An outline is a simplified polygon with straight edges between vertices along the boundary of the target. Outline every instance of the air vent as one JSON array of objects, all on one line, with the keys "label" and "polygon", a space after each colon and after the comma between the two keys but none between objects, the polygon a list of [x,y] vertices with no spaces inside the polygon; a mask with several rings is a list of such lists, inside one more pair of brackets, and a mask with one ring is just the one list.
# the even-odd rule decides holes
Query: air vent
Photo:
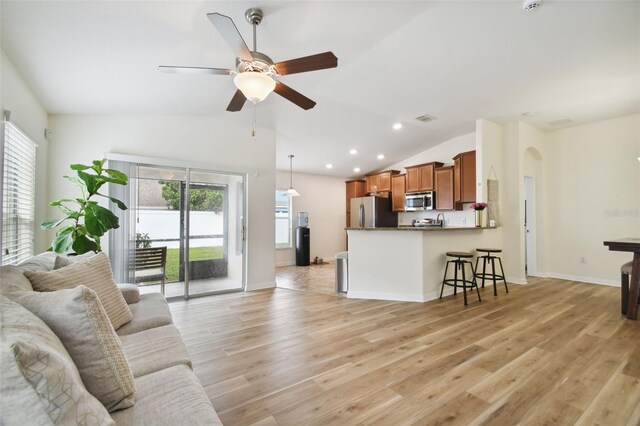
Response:
[{"label": "air vent", "polygon": [[424,115],[414,118],[417,120],[421,122],[428,122],[436,119],[437,118],[429,115]]},{"label": "air vent", "polygon": [[561,119],[548,122],[549,125],[554,126],[560,126],[572,123],[573,121],[572,119],[564,118],[566,119]]}]

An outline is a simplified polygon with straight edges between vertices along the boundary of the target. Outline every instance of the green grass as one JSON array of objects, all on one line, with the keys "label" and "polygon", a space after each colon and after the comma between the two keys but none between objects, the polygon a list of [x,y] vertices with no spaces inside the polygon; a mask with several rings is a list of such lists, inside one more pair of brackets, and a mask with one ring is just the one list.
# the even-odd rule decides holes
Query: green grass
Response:
[{"label": "green grass", "polygon": [[[223,259],[223,248],[220,246],[212,246],[210,247],[202,247],[190,248],[189,253],[189,259],[192,261],[196,260],[219,259]],[[179,267],[180,263],[179,248],[167,249],[167,259],[166,268],[167,282],[177,282],[179,279]]]}]

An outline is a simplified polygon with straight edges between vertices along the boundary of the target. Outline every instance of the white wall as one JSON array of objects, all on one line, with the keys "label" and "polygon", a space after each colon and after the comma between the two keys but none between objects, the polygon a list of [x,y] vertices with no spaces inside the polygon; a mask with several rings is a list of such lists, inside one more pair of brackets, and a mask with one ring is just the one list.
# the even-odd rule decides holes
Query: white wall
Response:
[{"label": "white wall", "polygon": [[69,172],[68,165],[75,162],[83,163],[103,157],[106,152],[161,158],[196,163],[217,171],[256,171],[257,175],[250,174],[248,178],[248,218],[247,241],[248,269],[247,288],[251,290],[275,285],[274,223],[275,159],[275,133],[268,129],[259,129],[257,141],[250,138],[248,129],[230,124],[223,117],[141,116],[51,115],[50,126],[54,132],[54,137],[50,144],[48,192],[52,199],[73,195],[75,189],[61,177]]},{"label": "white wall", "polygon": [[[547,242],[549,269],[550,274],[571,279],[608,283],[619,283],[619,266],[632,258],[629,253],[610,252],[603,244],[604,240],[635,236],[640,237],[640,163],[637,159],[640,155],[640,114],[550,132],[546,150],[545,162],[548,166],[547,181]],[[579,262],[582,257],[586,258],[586,263]]]},{"label": "white wall", "polygon": [[[453,165],[453,157],[460,153],[469,151],[476,150],[476,133],[471,133],[450,139],[411,157],[393,165],[387,169],[405,172],[405,167],[425,163],[436,161],[442,163],[446,166]],[[475,222],[473,210],[465,208],[461,211],[456,211],[446,210],[442,212],[448,225],[453,226],[474,226]],[[431,218],[435,218],[440,212],[436,210],[424,212],[400,212],[398,218],[399,224],[404,225],[410,225],[414,219]]]},{"label": "white wall", "polygon": [[[346,234],[345,230],[346,212],[346,190],[345,179],[340,178],[298,173],[293,173],[293,180],[294,188],[302,195],[293,198],[292,208],[293,212],[294,244],[297,213],[302,211],[309,213],[310,239],[311,243],[310,254],[312,259],[316,256],[323,259],[333,261],[336,253],[346,249]],[[295,249],[276,249],[276,264],[279,266],[295,264]],[[289,172],[283,171],[276,171],[276,188],[288,190],[290,183]]]},{"label": "white wall", "polygon": [[481,158],[483,182],[487,179],[489,163],[501,164],[495,167],[500,185],[500,202],[503,257],[506,275],[513,282],[525,283],[524,192],[524,176],[533,176],[536,181],[537,251],[537,271],[539,275],[604,284],[619,285],[619,266],[632,258],[629,254],[610,252],[602,244],[604,240],[640,235],[640,163],[637,159],[640,154],[640,114],[626,117],[546,132],[522,122],[499,124],[486,120],[477,120],[479,152],[483,152]]},{"label": "white wall", "polygon": [[[22,78],[4,52],[0,52],[0,110],[11,110],[11,121],[21,129],[38,144],[36,155],[36,172],[35,237],[34,247],[36,253],[46,250],[50,243],[45,234],[40,231],[40,223],[49,218],[47,208],[49,200],[46,191],[46,184],[48,173],[48,143],[44,136],[48,123],[47,113],[26,83]],[[4,144],[0,144],[0,150],[3,149]]]}]

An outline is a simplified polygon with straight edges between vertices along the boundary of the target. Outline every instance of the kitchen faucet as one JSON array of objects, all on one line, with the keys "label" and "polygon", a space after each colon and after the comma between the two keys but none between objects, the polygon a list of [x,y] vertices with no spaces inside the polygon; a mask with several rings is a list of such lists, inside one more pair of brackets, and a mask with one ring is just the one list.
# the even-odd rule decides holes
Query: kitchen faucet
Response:
[{"label": "kitchen faucet", "polygon": [[440,216],[442,216],[442,219],[440,223],[441,225],[439,226],[444,227],[445,223],[445,217],[443,213],[438,213],[437,218],[436,216],[436,221],[440,220]]}]

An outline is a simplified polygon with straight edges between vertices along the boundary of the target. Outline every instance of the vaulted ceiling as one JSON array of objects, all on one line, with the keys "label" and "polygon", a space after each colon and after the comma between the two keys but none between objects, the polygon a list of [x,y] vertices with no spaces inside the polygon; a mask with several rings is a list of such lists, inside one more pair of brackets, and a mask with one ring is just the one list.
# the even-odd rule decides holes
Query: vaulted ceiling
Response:
[{"label": "vaulted ceiling", "polygon": [[[265,17],[258,29],[258,50],[279,61],[331,50],[339,58],[338,68],[280,77],[282,81],[317,102],[317,107],[306,112],[274,94],[257,106],[258,125],[277,130],[277,168],[288,169],[288,154],[295,154],[295,171],[350,177],[357,165],[363,173],[386,167],[452,137],[474,131],[478,117],[502,121],[519,118],[544,129],[559,128],[551,122],[568,119],[574,125],[640,112],[640,2],[544,1],[542,7],[526,13],[518,0],[467,2],[385,1],[244,2],[136,1],[5,1],[1,2],[2,48],[51,114],[170,114],[224,117],[246,125],[249,138],[254,112],[248,103],[239,114],[224,111],[235,90],[231,76],[174,75],[157,72],[157,65],[174,65],[234,68],[234,55],[205,16],[214,11],[232,17],[246,41],[251,42],[251,27],[244,19],[244,11],[250,7],[262,7]],[[424,124],[414,119],[424,113],[438,118]],[[397,131],[390,126],[397,121],[405,126]],[[360,152],[354,156],[347,152],[353,147]],[[375,159],[382,152],[384,160]]]}]

